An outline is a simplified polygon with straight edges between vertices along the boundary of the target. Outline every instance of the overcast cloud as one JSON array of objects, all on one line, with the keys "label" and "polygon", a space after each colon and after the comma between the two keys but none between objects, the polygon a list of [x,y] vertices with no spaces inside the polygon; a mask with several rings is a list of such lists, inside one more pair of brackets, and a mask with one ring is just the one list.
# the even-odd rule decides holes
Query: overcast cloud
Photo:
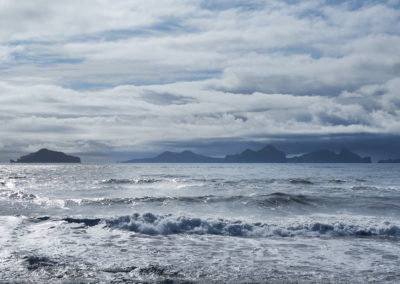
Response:
[{"label": "overcast cloud", "polygon": [[399,135],[400,128],[400,1],[327,1],[320,0],[298,1],[180,1],[174,0],[156,1],[88,0],[84,1],[2,0],[0,8],[0,162],[44,146],[72,153],[88,152],[95,158],[113,160],[112,153],[158,152],[165,141],[183,145],[189,141],[216,139],[247,140],[298,135],[354,135],[358,134]]}]

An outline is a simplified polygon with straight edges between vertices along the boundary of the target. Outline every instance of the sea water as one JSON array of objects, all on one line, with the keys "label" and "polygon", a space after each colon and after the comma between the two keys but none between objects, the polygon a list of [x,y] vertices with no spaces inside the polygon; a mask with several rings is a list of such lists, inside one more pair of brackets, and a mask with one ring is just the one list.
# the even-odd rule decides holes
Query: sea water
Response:
[{"label": "sea water", "polygon": [[109,164],[105,165],[75,164],[0,165],[0,282],[101,283],[135,283],[139,282],[162,283],[270,283],[364,283],[400,283],[400,165],[392,164]]}]

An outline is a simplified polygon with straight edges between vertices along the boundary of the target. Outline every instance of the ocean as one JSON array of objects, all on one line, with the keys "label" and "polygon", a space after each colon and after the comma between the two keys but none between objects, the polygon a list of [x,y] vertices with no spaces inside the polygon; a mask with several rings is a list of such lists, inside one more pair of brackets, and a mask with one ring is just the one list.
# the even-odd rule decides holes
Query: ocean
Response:
[{"label": "ocean", "polygon": [[400,164],[98,164],[12,164],[2,164],[0,168],[0,282],[39,283],[361,283],[400,283]]}]

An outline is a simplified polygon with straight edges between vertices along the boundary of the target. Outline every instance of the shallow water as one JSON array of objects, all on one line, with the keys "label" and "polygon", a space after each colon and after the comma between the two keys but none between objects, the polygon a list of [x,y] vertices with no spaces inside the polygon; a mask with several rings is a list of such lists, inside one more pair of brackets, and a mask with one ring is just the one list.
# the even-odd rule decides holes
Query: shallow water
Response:
[{"label": "shallow water", "polygon": [[55,283],[84,282],[103,283],[150,282],[202,283],[219,282],[272,282],[375,283],[400,281],[400,166],[383,164],[159,164],[61,165],[0,165],[0,280],[12,282],[50,282]]}]

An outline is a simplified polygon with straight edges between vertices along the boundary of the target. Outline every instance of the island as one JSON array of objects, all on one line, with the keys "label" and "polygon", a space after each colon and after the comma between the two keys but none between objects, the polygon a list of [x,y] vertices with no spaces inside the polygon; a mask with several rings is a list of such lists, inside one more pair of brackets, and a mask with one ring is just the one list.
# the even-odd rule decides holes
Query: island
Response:
[{"label": "island", "polygon": [[379,163],[400,163],[400,158],[398,159],[393,159],[381,160],[377,162]]},{"label": "island", "polygon": [[344,148],[337,154],[334,152],[324,149],[325,150],[320,150],[305,154],[300,156],[287,159],[287,162],[300,163],[371,163],[371,157],[361,157],[347,149]]},{"label": "island", "polygon": [[268,145],[257,151],[252,150],[248,149],[239,154],[233,155],[228,155],[224,158],[224,162],[229,163],[283,163],[287,162],[286,156],[285,152],[279,150],[272,145]]},{"label": "island", "polygon": [[29,155],[22,156],[15,161],[16,160],[10,160],[10,163],[80,163],[81,159],[78,157],[73,156],[65,154],[66,153],[54,151],[43,148],[36,152],[28,154]]},{"label": "island", "polygon": [[361,157],[355,153],[347,149],[343,149],[338,153],[327,150],[320,150],[304,154],[299,156],[288,158],[287,157],[286,153],[278,149],[272,145],[267,145],[258,151],[247,149],[239,154],[227,155],[223,158],[215,158],[197,154],[191,151],[175,152],[166,151],[157,156],[152,158],[134,159],[121,162],[124,163],[371,163],[371,157]]},{"label": "island", "polygon": [[191,151],[184,151],[179,153],[175,152],[166,151],[157,156],[153,158],[134,159],[121,162],[124,163],[209,163],[222,162],[222,159],[214,158],[201,155],[194,153]]}]

